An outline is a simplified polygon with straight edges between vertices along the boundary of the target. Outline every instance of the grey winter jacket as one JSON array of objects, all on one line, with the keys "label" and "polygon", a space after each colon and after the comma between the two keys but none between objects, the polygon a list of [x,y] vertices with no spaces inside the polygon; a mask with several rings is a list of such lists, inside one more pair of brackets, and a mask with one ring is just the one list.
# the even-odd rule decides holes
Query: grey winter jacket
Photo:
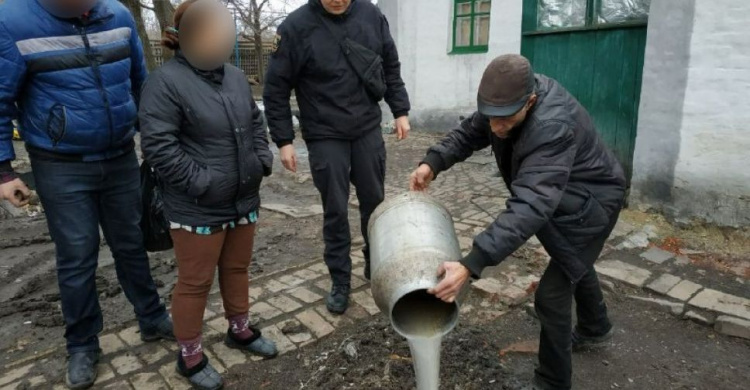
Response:
[{"label": "grey winter jacket", "polygon": [[237,220],[260,207],[259,188],[263,177],[271,174],[273,156],[269,149],[266,130],[263,125],[262,115],[255,103],[249,83],[240,70],[228,64],[216,71],[206,72],[193,69],[180,53],[148,77],[142,92],[139,116],[144,157],[155,170],[162,181],[166,216],[172,222],[192,226],[213,226]]},{"label": "grey winter jacket", "polygon": [[618,161],[599,136],[589,115],[573,96],[554,80],[542,75],[536,75],[536,92],[539,99],[521,126],[513,130],[509,139],[500,139],[491,132],[488,118],[476,112],[437,145],[430,149],[423,162],[429,165],[436,174],[469,157],[474,152],[491,145],[505,182],[511,193],[506,210],[482,233],[476,237],[471,253],[461,261],[477,278],[486,266],[497,265],[535,234],[553,259],[560,264],[572,282],[577,282],[587,271],[590,266],[579,259],[578,253],[608,226],[614,213],[622,207],[626,183],[624,173]]}]

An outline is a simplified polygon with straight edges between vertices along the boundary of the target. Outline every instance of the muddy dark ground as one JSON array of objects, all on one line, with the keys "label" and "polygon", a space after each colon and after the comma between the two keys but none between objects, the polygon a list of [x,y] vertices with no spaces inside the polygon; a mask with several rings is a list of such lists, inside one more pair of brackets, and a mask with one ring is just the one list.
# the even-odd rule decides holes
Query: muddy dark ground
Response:
[{"label": "muddy dark ground", "polygon": [[[714,390],[745,389],[750,378],[750,342],[721,336],[702,326],[654,311],[630,300],[609,294],[610,312],[616,327],[616,336],[610,349],[574,355],[574,389],[699,389]],[[272,361],[266,361],[233,368],[227,378],[229,389],[368,389],[409,390],[416,388],[407,342],[392,330],[384,317],[375,320],[350,326],[313,346]],[[441,389],[519,389],[531,379],[537,356],[527,351],[538,342],[539,324],[520,307],[489,322],[482,313],[492,309],[475,309],[462,315],[461,324],[443,341]],[[500,352],[509,347],[525,352]],[[353,358],[346,350],[352,351],[351,345],[357,350]]]}]

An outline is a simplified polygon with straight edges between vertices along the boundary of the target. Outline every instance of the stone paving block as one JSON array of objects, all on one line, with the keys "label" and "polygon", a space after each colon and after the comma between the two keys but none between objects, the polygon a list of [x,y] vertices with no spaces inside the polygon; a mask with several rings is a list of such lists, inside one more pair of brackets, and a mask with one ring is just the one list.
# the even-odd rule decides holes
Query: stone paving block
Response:
[{"label": "stone paving block", "polygon": [[649,244],[649,238],[647,234],[643,232],[638,232],[628,236],[623,242],[616,247],[616,249],[621,250],[626,250],[640,248],[647,248]]},{"label": "stone paving block", "polygon": [[[337,328],[343,325],[351,324],[353,322],[348,315],[354,305],[350,305],[350,307],[345,315],[334,315],[328,311],[325,305],[320,305],[315,308],[316,312],[335,328]],[[362,312],[367,316],[367,314],[362,308],[357,305]]]},{"label": "stone paving block", "polygon": [[621,219],[619,219],[611,235],[612,238],[622,237],[631,233],[635,230],[635,226]]},{"label": "stone paving block", "polygon": [[351,260],[352,258],[352,265],[354,266],[363,265],[364,263],[364,258],[360,255],[361,256],[352,255]]},{"label": "stone paving block", "polygon": [[351,285],[352,290],[360,289],[359,288],[369,283],[364,280],[364,268],[358,268],[355,273],[353,270],[353,274],[350,281]]},{"label": "stone paving block", "polygon": [[716,319],[714,315],[709,314],[705,314],[699,313],[693,310],[688,310],[685,314],[683,318],[697,323],[706,326],[712,326],[715,322]]},{"label": "stone paving block", "polygon": [[278,281],[282,283],[291,287],[299,285],[304,283],[306,281],[292,275],[283,275],[278,278]]},{"label": "stone paving block", "polygon": [[485,228],[488,224],[482,221],[476,220],[464,220],[463,223],[470,225],[472,225],[476,227],[480,227]]},{"label": "stone paving block", "polygon": [[332,283],[330,278],[326,277],[314,283],[315,286],[322,290],[326,292],[330,292],[332,285]]},{"label": "stone paving block", "polygon": [[132,353],[126,353],[121,355],[117,356],[112,359],[111,363],[115,370],[119,375],[126,375],[132,372],[139,370],[142,366],[138,360]]},{"label": "stone paving block", "polygon": [[276,325],[271,325],[261,330],[263,336],[268,338],[275,342],[278,350],[281,355],[285,353],[297,349],[296,345],[287,337],[286,337]]},{"label": "stone paving block", "polygon": [[42,375],[37,375],[39,376],[35,376],[28,379],[28,383],[29,387],[34,388],[46,383],[46,378]]},{"label": "stone paving block", "polygon": [[312,308],[310,308],[296,315],[296,318],[306,327],[318,338],[323,337],[333,332],[335,329],[332,325],[327,322]]},{"label": "stone paving block", "polygon": [[464,231],[471,228],[471,226],[463,223],[454,223],[454,227],[456,231],[461,232],[459,231]]},{"label": "stone paving block", "polygon": [[248,290],[248,295],[250,299],[254,301],[255,300],[259,299],[260,297],[263,293],[263,288],[259,287],[250,287]]},{"label": "stone paving block", "polygon": [[175,363],[170,362],[165,364],[159,368],[159,372],[171,388],[173,390],[189,390],[192,388],[189,382],[178,374],[175,369]]},{"label": "stone paving block", "polygon": [[372,296],[368,290],[364,290],[366,291],[361,291],[356,293],[352,295],[352,299],[357,303],[363,307],[370,315],[374,315],[380,313],[380,309],[377,306]]},{"label": "stone paving block", "polygon": [[315,279],[320,276],[319,273],[315,272],[305,269],[293,273],[293,277],[294,276],[301,279],[305,281],[310,281]]},{"label": "stone paving block", "polygon": [[169,390],[168,386],[158,373],[142,373],[133,376],[130,378],[130,382],[133,387],[138,390]]},{"label": "stone paving block", "polygon": [[147,365],[153,364],[163,359],[170,354],[166,349],[156,344],[152,344],[147,347],[140,355],[141,359],[145,361]]},{"label": "stone paving block", "polygon": [[127,344],[131,346],[138,346],[144,344],[140,337],[140,331],[138,326],[134,326],[123,330],[118,334],[120,338]]},{"label": "stone paving block", "polygon": [[230,369],[233,366],[246,363],[248,358],[248,354],[236,349],[232,349],[228,347],[222,342],[218,342],[213,345],[210,348],[214,355],[216,357],[221,361],[226,369]]},{"label": "stone paving block", "polygon": [[288,291],[288,294],[301,301],[305,303],[313,303],[319,301],[324,297],[315,293],[304,287],[298,287]]},{"label": "stone paving block", "polygon": [[122,381],[116,382],[108,385],[103,388],[106,390],[131,390],[132,388],[128,382],[124,380]]},{"label": "stone paving block", "polygon": [[287,289],[291,286],[289,286],[277,280],[271,279],[273,280],[268,281],[265,286],[267,290],[271,292],[272,293],[276,293]]},{"label": "stone paving block", "polygon": [[109,364],[103,362],[97,363],[97,375],[96,384],[107,382],[115,377],[115,372]]},{"label": "stone paving block", "polygon": [[268,303],[284,312],[285,313],[289,313],[302,308],[302,305],[294,300],[285,295],[277,295],[279,296],[272,297],[267,300]]},{"label": "stone paving block", "polygon": [[4,386],[22,378],[30,372],[34,366],[34,364],[30,364],[25,366],[11,370],[0,377],[0,386]]},{"label": "stone paving block", "polygon": [[214,311],[208,308],[207,307],[204,311],[204,313],[203,320],[206,321],[210,320],[219,315]]},{"label": "stone paving block", "polygon": [[474,241],[473,237],[459,236],[458,239],[460,246],[461,249],[471,249],[473,245],[473,241]]},{"label": "stone paving block", "polygon": [[688,280],[683,280],[680,282],[667,293],[668,296],[683,301],[687,301],[700,290],[704,287],[699,284],[692,282]]},{"label": "stone paving block", "polygon": [[125,348],[125,344],[114,334],[107,334],[99,338],[100,347],[102,350],[102,354],[106,355],[118,352]]},{"label": "stone paving block", "polygon": [[320,263],[311,266],[307,268],[308,270],[319,273],[320,274],[327,275],[329,272],[327,267],[326,264],[321,261]]},{"label": "stone paving block", "polygon": [[515,278],[512,283],[512,285],[530,293],[535,290],[535,286],[539,283],[540,277],[536,275],[527,275],[525,276],[520,276]]},{"label": "stone paving block", "polygon": [[676,255],[670,252],[657,247],[653,247],[639,256],[646,260],[656,264],[662,264],[667,261],[671,259]]},{"label": "stone paving block", "polygon": [[680,278],[670,274],[663,274],[647,285],[646,289],[655,292],[659,294],[665,295],[681,281]]},{"label": "stone paving block", "polygon": [[689,305],[703,309],[708,310],[741,318],[746,320],[750,320],[750,299],[740,297],[724,293],[711,289],[705,289],[700,292],[688,302]]},{"label": "stone paving block", "polygon": [[725,335],[742,338],[750,340],[750,321],[724,315],[723,315],[717,318],[715,324],[715,330],[720,333]]},{"label": "stone paving block", "polygon": [[[228,320],[223,317],[219,317],[207,322],[206,325],[217,332],[223,335],[227,333],[228,327]],[[251,309],[252,311],[252,306]]]},{"label": "stone paving block", "polygon": [[605,260],[607,261],[602,261],[595,265],[595,268],[598,273],[625,283],[637,287],[641,288],[651,276],[651,272],[645,269],[628,264],[618,260]]},{"label": "stone paving block", "polygon": [[264,302],[258,302],[251,305],[249,312],[252,314],[258,315],[260,317],[264,320],[268,320],[273,318],[281,314],[281,311]]},{"label": "stone paving block", "polygon": [[669,313],[676,316],[682,316],[685,310],[685,304],[682,302],[675,302],[667,300],[661,299],[650,298],[635,296],[628,296],[629,298],[643,302],[647,304],[651,307],[661,311]]},{"label": "stone paving block", "polygon": [[504,286],[497,279],[493,278],[483,278],[478,280],[471,284],[471,287],[478,293],[488,298],[494,296],[500,295]]},{"label": "stone paving block", "polygon": [[210,363],[219,374],[224,374],[226,371],[226,369],[222,363],[220,359],[218,359],[210,349],[206,348],[205,350],[204,348],[204,355],[208,358]]}]

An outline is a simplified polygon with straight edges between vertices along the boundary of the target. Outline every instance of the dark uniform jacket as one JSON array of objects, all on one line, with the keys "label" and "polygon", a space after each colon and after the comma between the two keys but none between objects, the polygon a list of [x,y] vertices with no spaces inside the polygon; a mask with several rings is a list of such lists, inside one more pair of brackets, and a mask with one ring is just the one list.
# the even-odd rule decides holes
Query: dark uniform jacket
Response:
[{"label": "dark uniform jacket", "polygon": [[190,226],[212,226],[235,221],[258,209],[260,204],[259,189],[263,176],[271,173],[273,156],[269,149],[266,130],[263,125],[262,116],[254,101],[250,85],[241,70],[227,64],[220,70],[209,72],[197,71],[179,54],[148,77],[142,93],[139,115],[144,157],[156,171],[162,181],[166,216],[172,222]]},{"label": "dark uniform jacket", "polygon": [[348,63],[336,38],[322,22],[321,17],[330,20],[335,33],[342,37],[346,34],[350,38],[382,56],[387,89],[385,100],[389,105],[395,117],[407,115],[410,108],[408,96],[400,74],[400,64],[396,47],[390,33],[387,21],[378,8],[368,1],[353,0],[345,15],[334,16],[327,13],[318,0],[311,0],[307,4],[292,12],[278,28],[277,46],[276,53],[272,54],[265,80],[264,97],[265,113],[273,140],[280,147],[292,142],[294,138],[291,109],[289,102],[291,91],[295,91],[301,114],[302,133],[305,140],[312,141],[322,139],[356,139],[368,132],[380,129],[382,115],[379,104],[366,91],[360,79]]},{"label": "dark uniform jacket", "polygon": [[596,131],[591,118],[584,108],[556,81],[542,75],[536,75],[536,90],[538,101],[520,127],[513,130],[509,139],[500,139],[491,132],[488,118],[478,113],[466,120],[440,143],[429,150],[424,162],[431,166],[436,174],[467,158],[475,151],[491,146],[504,179],[511,193],[506,209],[491,226],[475,238],[473,250],[462,262],[478,278],[484,267],[498,264],[536,234],[553,260],[559,263],[572,282],[577,282],[591,265],[580,260],[577,253],[607,228],[614,213],[622,207],[626,183],[623,170],[613,154],[606,146]]}]

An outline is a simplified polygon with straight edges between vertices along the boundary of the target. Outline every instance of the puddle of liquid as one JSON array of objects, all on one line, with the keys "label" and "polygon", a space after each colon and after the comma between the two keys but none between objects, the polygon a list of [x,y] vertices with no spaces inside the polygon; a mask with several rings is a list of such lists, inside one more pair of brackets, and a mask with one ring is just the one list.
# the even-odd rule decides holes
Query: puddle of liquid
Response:
[{"label": "puddle of liquid", "polygon": [[440,355],[442,336],[451,330],[457,322],[458,310],[456,304],[448,304],[427,293],[426,290],[419,290],[403,296],[394,306],[392,313],[392,326],[407,339],[411,351],[418,390],[435,390],[439,389],[440,363]]}]

